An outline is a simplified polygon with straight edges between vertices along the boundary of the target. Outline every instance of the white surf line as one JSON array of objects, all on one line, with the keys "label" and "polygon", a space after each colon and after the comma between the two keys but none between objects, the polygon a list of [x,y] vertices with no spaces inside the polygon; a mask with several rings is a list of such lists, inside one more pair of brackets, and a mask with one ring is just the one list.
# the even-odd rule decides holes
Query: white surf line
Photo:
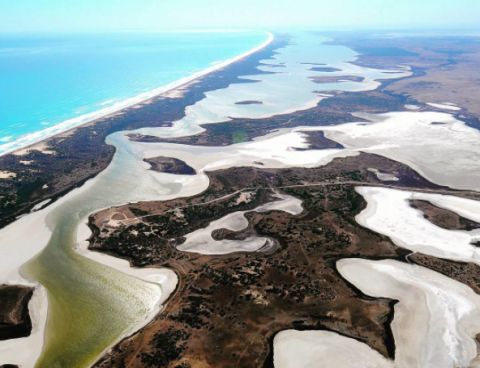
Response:
[{"label": "white surf line", "polygon": [[[174,198],[181,195],[188,196],[194,195],[208,186],[208,180],[205,175],[201,173],[193,178],[180,176],[174,176],[148,172],[141,162],[134,162],[134,156],[141,160],[145,146],[140,149],[123,138],[120,132],[107,137],[108,142],[114,144],[118,150],[109,168],[86,183],[80,188],[71,192],[51,206],[43,210],[28,215],[0,231],[0,236],[14,236],[7,242],[0,242],[9,246],[7,254],[11,253],[15,263],[7,265],[7,272],[0,268],[0,279],[8,274],[8,269],[18,273],[20,265],[27,261],[14,255],[19,246],[29,257],[41,251],[50,237],[50,231],[45,225],[45,216],[66,201],[74,200],[76,196],[92,189],[99,196],[105,195],[113,203],[123,203],[127,201],[152,200],[159,198],[163,200]],[[311,167],[330,162],[335,157],[343,157],[357,153],[337,150],[309,151],[303,152],[292,150],[291,138],[305,146],[305,137],[299,132],[291,131],[291,134],[274,133],[263,139],[258,139],[248,144],[235,146],[228,160],[219,160],[219,154],[211,151],[207,154],[214,154],[215,163],[210,169],[248,164],[252,166],[258,166],[285,167],[299,164],[304,167]],[[119,175],[118,168],[123,167],[121,181],[116,185],[130,188],[127,192],[113,193],[111,189],[112,177]],[[211,160],[204,156],[198,161],[200,166],[206,171]],[[154,146],[151,152],[156,154],[164,152],[165,146]],[[32,246],[31,237],[26,235],[35,233],[37,241]],[[130,178],[135,187],[131,188],[127,185]],[[270,148],[265,149],[262,143],[272,144]],[[256,163],[259,159],[263,161],[263,165]],[[240,159],[232,157],[236,154]],[[270,158],[265,160],[265,155]],[[169,150],[174,146],[170,145]],[[108,193],[103,192],[108,189]],[[109,183],[104,182],[108,179]],[[120,148],[124,146],[129,148]],[[219,68],[218,64],[215,69]]]},{"label": "white surf line", "polygon": [[395,306],[394,318],[391,325],[396,345],[395,360],[395,367],[406,368],[440,367],[444,368],[469,367],[477,356],[475,337],[480,331],[480,296],[464,284],[436,272],[423,267],[392,260],[376,261],[352,258],[337,261],[337,269],[343,277],[369,296],[391,298],[399,301]]},{"label": "white surf line", "polygon": [[298,215],[303,211],[302,202],[300,199],[287,195],[277,193],[276,196],[279,200],[266,203],[251,210],[233,212],[217,220],[211,222],[207,227],[193,231],[185,236],[185,242],[176,248],[182,251],[191,252],[207,255],[223,255],[238,252],[254,252],[266,247],[271,247],[271,239],[264,237],[249,237],[243,240],[228,240],[230,239],[215,240],[212,236],[212,232],[219,229],[226,229],[237,232],[248,228],[248,221],[244,215],[249,212],[255,212],[262,213],[275,210],[283,211],[294,215]]},{"label": "white surf line", "polygon": [[383,235],[387,236],[398,246],[414,251],[441,258],[459,261],[476,263],[480,266],[480,249],[472,244],[480,240],[480,230],[471,231],[449,230],[437,226],[425,219],[422,212],[410,206],[409,200],[424,200],[448,209],[457,213],[460,212],[470,218],[478,220],[479,214],[471,215],[471,210],[480,209],[480,202],[436,194],[432,194],[377,187],[357,187],[356,191],[363,196],[367,202],[367,206],[361,213],[356,216],[356,221],[361,225]]},{"label": "white surf line", "polygon": [[182,78],[152,90],[118,102],[112,105],[84,115],[69,119],[55,125],[36,132],[30,133],[19,138],[14,141],[0,145],[0,156],[22,149],[28,148],[31,146],[54,136],[79,127],[85,124],[93,122],[98,119],[106,117],[120,112],[125,109],[144,103],[163,94],[179,88],[184,87],[196,80],[214,72],[220,70],[249,56],[263,49],[272,43],[274,39],[274,35],[270,32],[266,32],[267,40],[246,52],[237,56],[215,64],[208,67],[187,77]]},{"label": "white surf line", "polygon": [[285,330],[276,334],[273,341],[274,363],[274,368],[316,368],[320,367],[325,368],[391,368],[395,365],[387,359],[364,343],[351,338],[346,337],[331,331],[307,331]]},{"label": "white surf line", "polygon": [[[72,191],[60,199],[53,205],[26,215],[0,230],[0,248],[2,256],[0,260],[0,283],[26,285],[33,285],[30,281],[25,279],[20,273],[21,267],[37,254],[41,252],[48,243],[52,231],[46,225],[48,214],[71,198],[94,187],[99,178],[105,176],[105,171],[86,182],[83,186]],[[0,356],[11,357],[9,364],[16,364],[27,367],[33,367],[42,350],[44,339],[48,300],[42,286],[35,283],[36,288],[34,294],[35,303],[30,303],[30,312],[35,318],[36,328],[29,338],[0,341]],[[163,302],[175,288],[176,282],[176,275],[172,270],[156,269],[148,269],[144,270],[133,268],[126,261],[80,248],[76,249],[83,255],[105,265],[146,281],[161,284],[162,294],[153,313],[157,312]],[[182,79],[169,86],[156,90],[154,94],[160,94],[176,88],[182,87],[196,79],[223,68],[248,56],[268,46],[273,40],[273,34],[268,33],[268,38],[264,43],[241,55],[206,69],[187,78]],[[147,200],[149,195],[157,197],[159,193],[148,191],[141,191]],[[81,223],[78,232],[79,236],[85,235],[85,223]],[[31,242],[31,237],[20,236],[20,234],[35,234],[35,241]],[[202,190],[206,184],[200,180],[201,184],[196,186],[198,190]],[[135,326],[124,337],[137,330],[143,326]],[[144,197],[135,197],[131,200],[139,200]],[[144,99],[150,99],[154,95],[148,95]],[[132,101],[133,106],[141,101]],[[114,111],[104,111],[107,115]],[[150,322],[151,317],[144,322]],[[188,191],[185,195],[192,195]]]}]

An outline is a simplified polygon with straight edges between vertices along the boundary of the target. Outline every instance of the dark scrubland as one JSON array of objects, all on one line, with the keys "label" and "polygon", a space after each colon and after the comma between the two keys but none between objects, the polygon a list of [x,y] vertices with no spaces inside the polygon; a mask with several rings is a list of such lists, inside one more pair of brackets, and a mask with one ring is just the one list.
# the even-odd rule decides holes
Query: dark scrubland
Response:
[{"label": "dark scrubland", "polygon": [[156,157],[152,158],[146,159],[143,160],[151,165],[151,170],[167,173],[173,174],[188,175],[195,175],[196,171],[191,167],[181,160],[175,158],[169,157]]},{"label": "dark scrubland", "polygon": [[202,126],[205,130],[201,133],[192,136],[166,139],[147,135],[131,134],[130,139],[134,141],[149,142],[162,142],[209,146],[223,146],[240,143],[234,139],[240,132],[243,137],[243,141],[249,141],[256,137],[262,136],[280,128],[291,128],[299,126],[326,126],[340,124],[353,121],[363,121],[351,114],[359,111],[373,113],[381,113],[391,111],[402,111],[408,99],[403,96],[387,93],[381,89],[375,91],[344,93],[322,100],[313,108],[296,112],[259,119],[249,119],[235,118],[229,121],[213,124],[206,124]]},{"label": "dark scrubland", "polygon": [[28,305],[33,293],[33,288],[24,286],[10,285],[0,285],[0,340],[3,340],[28,336],[30,335],[32,326],[29,314]]},{"label": "dark scrubland", "polygon": [[260,105],[264,103],[262,101],[254,100],[245,100],[243,101],[239,101],[235,103],[238,105]]},{"label": "dark scrubland", "polygon": [[155,127],[170,126],[172,122],[182,118],[186,107],[204,98],[205,92],[226,87],[233,83],[253,83],[254,81],[239,77],[243,75],[251,75],[267,73],[258,69],[260,60],[270,59],[278,49],[284,47],[288,42],[287,36],[277,35],[275,41],[264,49],[238,62],[199,79],[181,88],[183,96],[176,98],[160,96],[74,129],[66,133],[48,139],[41,143],[54,153],[46,153],[34,145],[23,155],[9,154],[0,157],[0,170],[16,173],[16,178],[0,179],[0,228],[13,221],[18,216],[29,211],[36,204],[48,198],[55,200],[99,173],[107,167],[114,154],[114,147],[106,143],[105,139],[108,135],[119,131],[136,129],[144,127]]},{"label": "dark scrubland", "polygon": [[[387,238],[358,225],[354,218],[366,205],[354,188],[360,185],[376,185],[473,197],[478,194],[451,190],[430,183],[406,166],[379,156],[361,153],[357,156],[335,160],[324,167],[279,169],[235,168],[209,173],[210,187],[199,195],[162,202],[143,202],[107,209],[91,216],[89,225],[93,232],[89,248],[129,260],[133,266],[169,267],[179,275],[179,285],[162,310],[148,325],[119,343],[97,363],[96,367],[168,367],[177,368],[200,367],[272,367],[272,339],[277,332],[289,328],[331,330],[364,342],[388,358],[394,356],[395,346],[390,328],[395,300],[368,297],[344,280],[337,272],[334,264],[339,258],[356,257],[375,259],[389,258],[426,266],[479,290],[479,266],[443,260],[398,248]],[[164,140],[149,136],[131,135],[131,139],[146,142],[168,142],[212,146],[228,145],[253,139],[278,129],[302,126],[322,126],[362,120],[352,114],[356,112],[378,113],[405,110],[404,104],[416,104],[424,111],[426,102],[454,102],[464,109],[455,115],[471,126],[479,128],[478,91],[474,90],[480,46],[477,40],[470,38],[441,39],[404,37],[385,40],[372,38],[369,34],[337,35],[334,39],[363,53],[356,63],[382,68],[408,65],[412,67],[413,77],[386,81],[374,92],[338,93],[307,110],[261,119],[234,119],[218,124],[204,125],[204,132],[195,136]],[[167,126],[184,115],[184,108],[201,99],[206,91],[224,87],[231,83],[248,83],[240,75],[258,73],[259,60],[272,56],[284,40],[245,60],[186,87],[182,98],[160,97],[140,106],[76,129],[71,135],[54,137],[46,143],[56,154],[50,155],[34,150],[23,156],[8,155],[0,158],[0,168],[17,173],[17,178],[0,180],[0,225],[4,225],[42,200],[59,196],[103,170],[111,160],[115,149],[103,142],[111,132],[149,126]],[[273,251],[210,256],[178,251],[175,247],[182,243],[186,234],[234,211],[247,211],[248,227],[238,233],[222,229],[215,231],[214,238],[244,239],[248,236],[263,236],[274,240],[277,246]],[[474,229],[478,225],[420,200],[411,204],[421,210],[430,221],[448,229]],[[279,191],[301,199],[305,211],[296,216],[279,211],[256,213],[253,208],[275,199],[274,193]],[[311,149],[342,148],[319,132],[306,134]],[[181,163],[157,158],[149,161],[153,170],[177,172],[186,169]],[[388,185],[377,179],[371,168],[397,176],[399,181]],[[27,168],[19,160],[33,160]]]},{"label": "dark scrubland", "polygon": [[[368,298],[341,277],[336,270],[335,263],[339,258],[356,257],[375,259],[388,258],[406,261],[409,251],[397,247],[388,238],[359,226],[353,217],[366,207],[364,200],[354,189],[359,185],[385,186],[369,169],[373,168],[396,176],[400,180],[390,187],[445,193],[452,191],[428,182],[407,166],[379,156],[363,153],[358,156],[338,159],[323,167],[309,169],[297,168],[280,169],[234,168],[209,173],[210,185],[206,191],[190,198],[130,204],[101,211],[89,218],[93,234],[89,248],[127,259],[135,266],[169,267],[179,275],[179,285],[161,313],[143,329],[123,341],[97,363],[97,367],[123,366],[140,367],[272,367],[271,342],[275,333],[285,329],[327,329],[358,339],[388,357],[393,357],[395,349],[390,327],[395,300]],[[175,247],[182,243],[186,234],[234,211],[247,211],[248,227],[240,232],[219,229],[213,236],[217,239],[244,239],[248,236],[261,236],[274,239],[278,246],[272,251],[210,256],[179,251]],[[263,203],[274,200],[274,192],[280,192],[302,199],[304,211],[296,216],[279,211],[257,213],[253,209]],[[469,281],[474,282],[475,272]]]}]

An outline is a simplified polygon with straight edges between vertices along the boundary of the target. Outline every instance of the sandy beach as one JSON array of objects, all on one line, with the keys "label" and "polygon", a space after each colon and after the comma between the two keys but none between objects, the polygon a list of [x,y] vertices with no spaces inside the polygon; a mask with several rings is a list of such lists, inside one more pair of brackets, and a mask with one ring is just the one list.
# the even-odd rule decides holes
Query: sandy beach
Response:
[{"label": "sandy beach", "polygon": [[[52,229],[47,226],[47,215],[58,205],[79,193],[88,189],[96,179],[92,179],[81,187],[72,191],[52,206],[26,215],[4,228],[0,232],[0,244],[3,244],[0,272],[0,282],[6,284],[32,285],[32,282],[24,277],[21,271],[22,266],[37,254],[39,254],[48,243]],[[268,38],[265,42],[249,51],[234,58],[216,64],[202,71],[126,101],[85,116],[67,121],[54,127],[44,130],[42,134],[36,134],[23,142],[21,147],[12,148],[9,152],[13,152],[18,155],[25,155],[28,151],[37,149],[45,153],[54,154],[54,148],[50,148],[45,140],[57,134],[63,134],[85,124],[95,124],[95,119],[117,113],[123,109],[137,105],[143,105],[153,98],[163,94],[173,98],[181,98],[183,89],[200,78],[241,60],[269,45],[274,39],[274,35],[268,32]],[[30,313],[34,327],[32,335],[26,338],[10,340],[0,342],[0,353],[9,360],[5,363],[12,363],[27,367],[32,367],[40,354],[43,344],[48,305],[47,296],[44,289],[41,285],[34,284],[36,288],[32,300],[29,305]],[[174,289],[177,282],[175,272],[164,269],[151,269],[143,270],[131,268],[128,262],[108,256],[88,251],[84,246],[77,249],[79,253],[95,261],[145,281],[161,285],[163,291],[149,317],[142,323],[133,327],[118,339],[129,335],[140,328],[158,313],[163,303]],[[22,237],[20,243],[18,234],[35,233],[35,242],[28,241]],[[80,239],[89,229],[85,226],[82,233],[81,227],[79,233]],[[1,171],[2,177],[11,178],[10,173]]]},{"label": "sandy beach", "polygon": [[455,0],[413,2],[359,1],[177,1],[23,1],[0,1],[0,368],[480,368],[480,67],[480,0]]},{"label": "sandy beach", "polygon": [[274,34],[268,31],[266,41],[254,48],[242,54],[230,59],[215,64],[205,69],[195,73],[187,77],[179,79],[171,83],[114,104],[94,112],[70,119],[56,125],[37,132],[31,133],[15,141],[10,143],[8,148],[0,152],[0,156],[10,153],[15,153],[20,156],[31,150],[38,150],[50,153],[51,151],[45,149],[44,141],[57,135],[62,134],[86,124],[95,123],[95,120],[120,113],[127,108],[132,108],[149,103],[153,99],[163,95],[170,98],[181,98],[183,94],[182,89],[184,89],[191,83],[209,74],[241,60],[261,50],[274,41]]},{"label": "sandy beach", "polygon": [[[28,215],[11,224],[0,232],[1,243],[10,245],[8,249],[22,248],[21,257],[12,253],[6,271],[0,271],[0,277],[11,282],[13,274],[19,283],[28,283],[18,271],[33,255],[41,252],[48,243],[53,230],[60,225],[65,232],[77,230],[74,246],[78,254],[136,279],[159,287],[151,297],[149,314],[141,321],[136,323],[115,340],[116,342],[145,325],[161,308],[163,303],[173,291],[178,280],[174,272],[166,269],[134,269],[125,261],[110,256],[88,251],[86,240],[91,233],[86,224],[88,215],[95,211],[124,203],[145,200],[162,200],[196,194],[208,187],[207,171],[242,166],[281,168],[296,166],[303,167],[317,167],[331,162],[334,158],[358,155],[366,147],[373,146],[373,150],[383,146],[369,136],[377,136],[400,118],[405,118],[413,126],[426,124],[425,131],[431,131],[430,121],[439,120],[462,131],[463,123],[456,120],[449,114],[431,113],[402,113],[370,116],[377,119],[370,124],[354,123],[325,128],[295,128],[281,129],[250,141],[219,147],[205,147],[166,143],[151,143],[131,142],[123,131],[107,136],[107,142],[118,150],[108,168],[79,188],[72,191],[50,206]],[[205,98],[187,108],[184,118],[174,122],[172,127],[139,129],[128,133],[148,133],[153,135],[173,137],[193,134],[201,130],[200,124],[221,122],[227,115],[227,107],[232,104],[236,106],[236,115],[247,118],[271,116],[286,110],[280,102],[293,93],[291,88],[275,89],[279,94],[271,93],[263,99],[265,103],[247,107],[234,103],[247,97],[258,99],[273,82],[290,87],[290,79],[281,74],[269,74],[252,84],[233,84],[224,89],[207,92]],[[244,213],[234,213],[211,223],[209,226],[187,235],[186,250],[206,254],[226,254],[235,251],[255,251],[263,246],[266,239],[257,239],[247,247],[242,242],[217,244],[217,248],[205,247],[206,243],[212,241],[211,231],[223,227],[239,230],[245,227]],[[156,90],[114,110],[108,108],[84,121],[77,121],[60,132],[51,131],[52,135],[75,129],[81,124],[95,124],[94,119],[111,114],[121,114],[121,110],[133,106],[140,108],[153,98],[162,94],[175,98],[181,98],[185,89],[199,78],[240,60],[272,43],[273,35],[269,34],[269,38],[261,45],[240,56],[215,65],[203,71]],[[174,157],[193,167],[198,174],[193,176],[175,175],[153,172],[144,159],[159,156]],[[337,149],[309,150],[305,130],[327,130],[337,142],[347,141],[347,149]],[[376,88],[380,83],[375,80],[384,75],[380,70],[354,68],[345,63],[344,68],[351,68],[351,74],[371,76],[363,83],[349,85],[346,81],[334,85],[341,90],[357,91]],[[316,103],[323,98],[311,90],[311,81],[307,78],[298,88],[299,100],[289,100],[287,111],[296,111],[300,108]],[[302,207],[298,200],[283,197],[285,203],[279,202],[256,209],[260,211],[278,209],[294,214],[301,213]],[[33,149],[41,149],[45,153],[54,153],[55,148],[42,141],[32,146],[20,149],[16,154],[23,154]],[[18,244],[17,234],[32,233],[38,234],[35,244]],[[68,236],[58,236],[57,244],[69,244]],[[46,301],[41,307],[31,306],[41,315],[46,309]],[[357,142],[358,132],[363,133],[365,142]],[[409,75],[407,70],[396,73],[396,77]],[[380,180],[393,178],[376,173]],[[72,211],[75,216],[70,220],[64,220]],[[30,365],[38,355],[28,357]],[[112,192],[112,183],[116,183],[116,188]],[[52,219],[46,217],[53,213]],[[43,332],[36,335],[43,336]]]}]

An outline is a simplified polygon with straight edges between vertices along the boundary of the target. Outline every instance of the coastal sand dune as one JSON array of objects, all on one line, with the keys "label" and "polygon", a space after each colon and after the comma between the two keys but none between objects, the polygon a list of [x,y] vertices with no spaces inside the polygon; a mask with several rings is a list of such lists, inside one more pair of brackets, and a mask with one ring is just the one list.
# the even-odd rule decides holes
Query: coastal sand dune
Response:
[{"label": "coastal sand dune", "polygon": [[[42,251],[39,257],[31,262],[31,275],[49,287],[53,294],[71,293],[71,301],[48,311],[50,320],[61,321],[62,312],[71,311],[73,318],[78,311],[70,308],[77,302],[90,302],[93,291],[103,290],[102,303],[118,307],[113,314],[114,321],[105,319],[113,313],[102,315],[102,309],[94,313],[94,305],[84,308],[102,323],[110,322],[112,328],[118,322],[124,323],[126,327],[113,332],[110,341],[101,343],[109,346],[123,336],[134,331],[151,318],[159,309],[175,282],[166,270],[159,270],[158,277],[150,275],[151,269],[137,273],[122,262],[118,262],[111,257],[92,255],[80,244],[88,235],[85,229],[85,217],[99,209],[129,202],[143,200],[168,199],[196,194],[209,186],[205,171],[237,166],[285,167],[294,166],[313,167],[328,163],[334,158],[358,154],[359,148],[347,150],[335,149],[316,151],[299,151],[294,148],[307,148],[306,136],[298,129],[278,131],[255,141],[224,147],[193,147],[169,144],[151,144],[130,142],[124,133],[115,133],[107,138],[107,142],[114,145],[117,151],[111,165],[101,174],[78,190],[72,192],[50,207],[25,217],[30,221],[34,215],[39,216],[41,227],[48,223],[49,229],[35,241],[33,253],[26,247],[26,254],[31,255]],[[228,88],[207,94],[203,102],[188,108],[186,117],[170,128],[142,129],[135,132],[163,137],[172,137],[197,133],[202,130],[200,123],[224,121],[227,113],[235,102],[246,98],[262,100],[263,104],[249,105],[237,105],[235,113],[244,118],[265,116],[311,106],[323,98],[312,92],[311,81],[303,71],[290,59],[298,53],[295,48],[286,48],[276,56],[277,62],[290,62],[295,65],[291,71],[305,76],[305,81],[297,83],[283,76],[290,73],[269,74],[257,78],[259,83],[235,84]],[[330,63],[341,66],[342,72],[350,68],[349,73],[364,76],[363,82],[344,82],[324,87],[329,89],[352,90],[374,89],[379,84],[374,80],[389,76],[393,78],[409,74],[407,70],[399,70],[397,74],[353,66],[336,57]],[[173,157],[184,161],[196,169],[198,175],[188,176],[152,172],[143,159],[159,156]],[[131,300],[138,301],[142,309],[141,318],[127,321],[121,310]],[[16,235],[12,243],[20,246],[26,241],[28,232],[22,221],[13,223],[11,228]],[[76,290],[84,290],[87,297],[77,298],[71,291],[71,284],[63,284],[59,275],[77,278]],[[55,359],[55,355],[61,354],[62,342],[57,338],[56,345],[49,346],[45,359]],[[71,336],[65,336],[63,344],[79,341],[87,346],[91,341],[79,340]],[[282,210],[299,211],[299,206],[291,203]],[[15,273],[26,259],[22,259],[10,271]],[[94,349],[89,360],[93,362],[100,352]],[[136,311],[127,310],[130,318]],[[83,304],[76,304],[77,309],[83,309]],[[100,261],[110,268],[91,261]],[[308,42],[302,46],[310,51]],[[273,96],[269,102],[264,95]],[[51,274],[52,265],[57,273]],[[284,101],[290,101],[288,106],[283,105]],[[72,252],[75,246],[80,253]],[[124,295],[115,294],[119,289]],[[210,72],[222,66],[216,65]],[[123,272],[136,276],[131,278]],[[49,240],[52,230],[54,236]]]},{"label": "coastal sand dune", "polygon": [[107,107],[102,108],[96,111],[72,118],[66,120],[60,123],[36,132],[25,135],[14,141],[2,144],[0,144],[0,155],[17,151],[19,155],[25,154],[30,148],[35,149],[42,149],[45,153],[52,154],[55,152],[43,148],[43,141],[48,138],[64,133],[83,125],[89,123],[106,116],[112,116],[127,108],[132,107],[139,106],[155,97],[162,95],[172,98],[180,98],[183,94],[183,89],[187,87],[190,83],[206,75],[223,68],[267,47],[273,41],[274,37],[272,33],[267,32],[265,41],[259,45],[242,54],[230,59],[219,62],[205,69],[183,78],[177,80],[168,84],[115,103]]},{"label": "coastal sand dune", "polygon": [[[67,208],[70,199],[88,192],[95,184],[97,177],[67,195],[50,207],[23,217],[0,231],[0,244],[4,245],[1,262],[5,267],[0,267],[0,282],[6,283],[33,284],[19,273],[23,265],[36,254],[41,254],[49,242],[50,234],[58,224],[51,217],[68,219],[69,215],[51,216],[50,213],[62,212],[62,205]],[[162,285],[154,294],[145,298],[145,305],[150,304],[145,313],[140,313],[134,318],[136,322],[121,334],[117,334],[117,339],[136,330],[151,319],[158,311],[162,303],[174,289],[176,277],[172,270],[139,270],[131,268],[127,262],[107,256],[93,254],[83,247],[77,246],[80,253],[95,261],[108,265],[113,268],[97,266],[97,271],[103,270],[104,276],[98,277],[100,281],[114,269],[118,276],[129,274],[132,284],[137,284],[137,291],[123,296],[133,302],[135,293],[144,292],[145,286]],[[70,120],[56,126],[23,138],[5,148],[1,153],[6,153],[78,126],[90,121],[116,112],[129,106],[136,105],[157,95],[178,89],[182,90],[191,82],[203,76],[220,69],[264,48],[272,42],[274,36],[269,33],[265,42],[243,54],[215,65],[191,76],[179,80],[171,84],[114,105],[91,114]],[[32,334],[28,339],[0,342],[0,351],[8,363],[15,363],[24,366],[33,366],[37,360],[44,345],[45,323],[47,316],[47,305],[46,294],[41,286],[37,286],[30,306],[34,329]],[[152,198],[158,191],[141,191],[145,187],[155,188],[159,183],[154,179],[144,181],[143,185],[137,186],[138,192],[143,193],[139,198],[133,195],[131,199]],[[39,262],[30,260],[28,280],[38,271]],[[93,210],[97,202],[93,197],[81,203],[92,206],[87,212]],[[78,242],[82,243],[86,226],[80,228]],[[112,200],[126,199],[121,190]],[[43,149],[45,143],[41,142],[30,149]],[[110,300],[121,308],[124,302]],[[17,151],[20,155],[30,150],[27,148]],[[166,194],[172,187],[172,183],[166,185]],[[72,232],[76,232],[74,223],[70,223],[67,228],[73,225]],[[30,236],[33,233],[37,234],[33,242]],[[83,263],[95,268],[94,263]],[[128,283],[128,277],[119,277]],[[71,212],[70,216],[73,220],[76,216]],[[85,354],[85,359],[93,359]],[[155,175],[146,173],[150,178]],[[196,188],[201,190],[203,184]],[[181,92],[175,97],[181,97]],[[71,243],[65,240],[59,242]],[[62,272],[57,269],[57,274]],[[142,308],[141,301],[138,305]],[[165,193],[165,189],[159,191]],[[77,213],[81,213],[81,207]]]}]

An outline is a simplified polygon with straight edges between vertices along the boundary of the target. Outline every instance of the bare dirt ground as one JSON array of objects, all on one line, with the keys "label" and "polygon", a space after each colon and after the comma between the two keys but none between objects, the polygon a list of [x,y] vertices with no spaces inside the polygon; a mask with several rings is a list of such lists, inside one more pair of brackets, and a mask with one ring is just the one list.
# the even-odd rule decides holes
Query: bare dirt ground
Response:
[{"label": "bare dirt ground", "polygon": [[423,103],[433,102],[438,103],[449,102],[455,104],[480,118],[480,91],[479,87],[480,81],[480,37],[466,36],[431,36],[427,37],[402,35],[381,38],[365,34],[364,36],[339,35],[335,38],[337,42],[348,45],[361,53],[357,63],[363,65],[381,67],[404,65],[411,66],[416,73],[413,77],[395,80],[389,83],[387,90],[399,94],[405,94]]},{"label": "bare dirt ground", "polygon": [[[162,202],[145,202],[104,210],[91,217],[90,225],[94,232],[90,248],[125,258],[137,266],[163,266],[172,268],[180,276],[178,288],[161,313],[147,326],[118,345],[98,363],[97,367],[125,366],[132,367],[272,367],[271,342],[276,332],[286,329],[329,329],[364,342],[387,357],[392,357],[395,349],[389,325],[392,317],[394,300],[368,298],[346,282],[336,271],[335,262],[342,257],[391,258],[404,261],[409,252],[395,246],[389,239],[359,226],[353,217],[365,207],[364,199],[353,189],[358,185],[384,185],[369,169],[373,168],[397,176],[395,187],[446,193],[447,189],[433,185],[404,165],[375,155],[363,154],[357,157],[336,160],[327,166],[313,169],[280,169],[235,168],[209,173],[211,184],[207,191],[191,198]],[[221,256],[208,256],[178,251],[175,246],[182,243],[184,235],[234,211],[252,209],[273,199],[272,191],[280,191],[303,200],[304,212],[296,216],[279,211],[247,213],[248,227],[238,232],[216,231],[215,238],[242,238],[255,235],[272,238],[278,246],[271,252],[239,253]],[[420,257],[412,261],[429,263],[448,274],[456,273],[451,265]],[[474,277],[461,279],[468,284],[474,282]]]}]

